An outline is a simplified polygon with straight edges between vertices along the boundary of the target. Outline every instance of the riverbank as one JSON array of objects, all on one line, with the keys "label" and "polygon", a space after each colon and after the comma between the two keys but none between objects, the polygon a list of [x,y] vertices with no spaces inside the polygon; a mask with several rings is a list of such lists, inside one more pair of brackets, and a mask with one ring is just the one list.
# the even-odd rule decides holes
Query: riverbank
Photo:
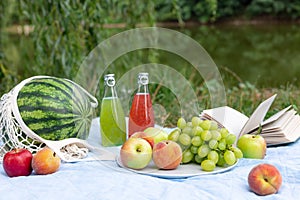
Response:
[{"label": "riverbank", "polygon": [[[239,26],[242,25],[271,25],[269,24],[276,25],[289,24],[300,25],[300,19],[290,20],[292,19],[279,19],[275,17],[271,16],[265,16],[255,17],[250,19],[243,17],[233,17],[221,19],[215,22],[202,23],[196,20],[191,20],[179,22],[177,21],[173,21],[157,22],[152,25],[154,26],[168,28],[193,28],[201,26],[208,26],[229,25]],[[21,25],[19,24],[15,24],[8,27],[3,27],[3,32],[10,34],[28,35],[34,31],[34,25],[26,24]],[[129,26],[125,23],[109,23],[101,25],[102,28],[109,29],[125,29]],[[149,23],[138,23],[135,27],[150,27]]]}]

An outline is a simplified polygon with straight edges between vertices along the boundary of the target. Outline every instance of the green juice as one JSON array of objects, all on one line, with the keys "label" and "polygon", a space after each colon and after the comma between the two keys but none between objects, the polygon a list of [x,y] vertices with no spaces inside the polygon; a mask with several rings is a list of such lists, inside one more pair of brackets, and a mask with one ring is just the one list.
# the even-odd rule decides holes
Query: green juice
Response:
[{"label": "green juice", "polygon": [[125,142],[126,138],[126,127],[124,111],[123,110],[120,101],[117,97],[105,97],[102,101],[101,107],[100,120],[101,131],[102,145],[105,146],[116,146],[121,145]]}]

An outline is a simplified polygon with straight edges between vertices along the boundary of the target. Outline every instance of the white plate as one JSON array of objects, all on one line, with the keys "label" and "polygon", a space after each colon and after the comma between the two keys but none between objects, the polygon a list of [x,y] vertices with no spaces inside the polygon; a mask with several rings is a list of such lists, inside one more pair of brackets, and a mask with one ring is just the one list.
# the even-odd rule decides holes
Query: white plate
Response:
[{"label": "white plate", "polygon": [[175,170],[162,170],[158,169],[152,161],[150,162],[146,168],[139,170],[131,169],[124,166],[121,161],[119,157],[120,156],[117,156],[116,161],[119,166],[132,172],[134,172],[140,174],[152,176],[156,177],[173,179],[178,178],[186,178],[194,176],[204,175],[221,173],[230,170],[237,165],[238,162],[231,166],[225,167],[217,167],[213,170],[215,171],[207,172],[202,170],[199,164],[190,163],[190,164],[179,165]]}]

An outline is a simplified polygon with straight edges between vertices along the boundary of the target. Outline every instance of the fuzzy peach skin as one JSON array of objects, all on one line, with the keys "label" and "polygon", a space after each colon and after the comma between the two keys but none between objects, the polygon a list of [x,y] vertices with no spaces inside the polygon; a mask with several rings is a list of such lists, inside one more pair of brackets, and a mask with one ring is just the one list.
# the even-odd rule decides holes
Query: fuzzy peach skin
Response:
[{"label": "fuzzy peach skin", "polygon": [[268,164],[259,164],[251,170],[248,176],[248,182],[250,189],[254,192],[259,195],[267,195],[277,193],[282,183],[282,177],[280,173],[276,167],[272,165]]},{"label": "fuzzy peach skin", "polygon": [[44,175],[49,174],[56,172],[59,168],[61,163],[61,159],[49,148],[48,147],[44,147],[44,148],[40,150],[35,154],[33,156],[32,163],[32,167],[36,174],[40,175]]},{"label": "fuzzy peach skin", "polygon": [[164,169],[168,170],[172,169],[176,169],[179,165],[182,159],[182,152],[181,147],[175,142],[170,140],[166,140],[158,143],[153,146],[153,160],[156,166],[160,169]]}]

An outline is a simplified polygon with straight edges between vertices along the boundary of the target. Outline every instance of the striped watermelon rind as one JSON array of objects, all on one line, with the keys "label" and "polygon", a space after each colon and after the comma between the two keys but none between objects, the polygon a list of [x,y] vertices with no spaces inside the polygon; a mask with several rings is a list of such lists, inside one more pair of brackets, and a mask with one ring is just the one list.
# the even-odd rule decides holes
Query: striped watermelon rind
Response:
[{"label": "striped watermelon rind", "polygon": [[93,108],[98,105],[96,98],[91,95],[77,84],[69,80],[60,78],[45,76],[36,76],[38,77],[33,77],[25,81],[19,88],[16,99],[17,109],[15,109],[15,114],[21,118],[22,122],[26,125],[26,129],[31,131],[43,139],[56,141],[68,138],[76,138],[85,139],[89,136],[89,131],[93,114]]}]

